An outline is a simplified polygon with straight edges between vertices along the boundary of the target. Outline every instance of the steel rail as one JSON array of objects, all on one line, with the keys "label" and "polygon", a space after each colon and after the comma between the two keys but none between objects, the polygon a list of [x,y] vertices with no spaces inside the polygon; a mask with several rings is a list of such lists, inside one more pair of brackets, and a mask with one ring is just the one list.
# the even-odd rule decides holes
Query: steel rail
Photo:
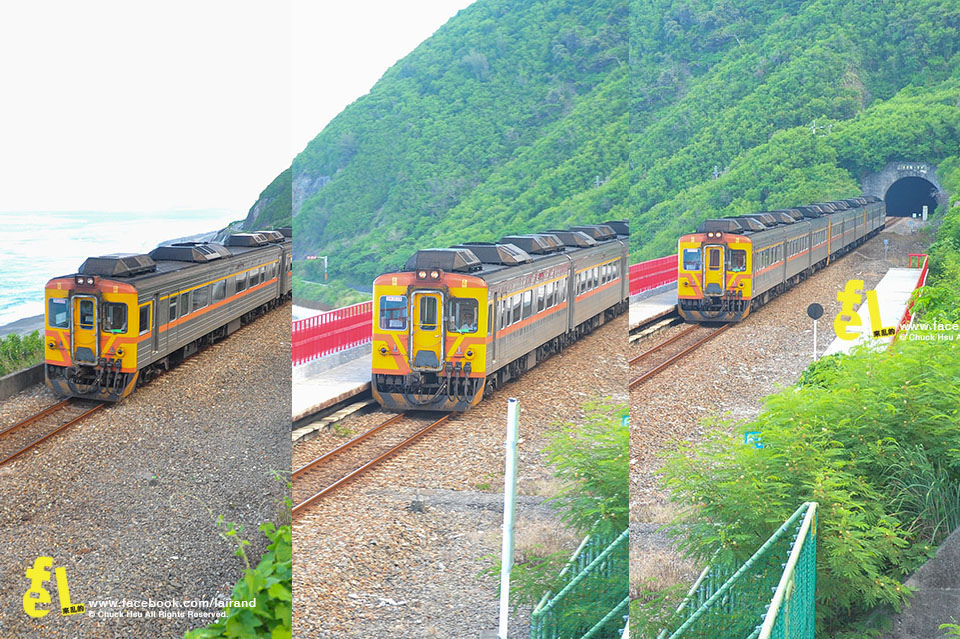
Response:
[{"label": "steel rail", "polygon": [[348,449],[365,440],[405,416],[403,413],[399,413],[374,428],[367,431],[293,471],[292,478],[294,479],[308,472],[326,460]]},{"label": "steel rail", "polygon": [[720,327],[677,354],[671,357],[662,363],[631,381],[628,388],[631,389],[665,369],[680,359],[691,353],[708,341],[714,338],[729,328],[732,324],[726,324]]},{"label": "steel rail", "polygon": [[65,407],[71,400],[68,398],[46,408],[30,417],[19,422],[0,431],[0,436],[16,429],[27,425],[61,408]]},{"label": "steel rail", "polygon": [[629,365],[632,365],[640,361],[650,355],[658,351],[662,348],[676,341],[701,327],[700,325],[694,324],[687,329],[664,341],[652,348],[629,360]]},{"label": "steel rail", "polygon": [[[41,437],[31,442],[12,454],[0,460],[0,466],[4,465],[46,440],[70,426],[80,421],[95,412],[103,408],[105,404],[99,403]],[[33,421],[41,416],[52,412],[47,409],[28,421]],[[62,402],[56,406],[62,406]]]},{"label": "steel rail", "polygon": [[295,516],[302,512],[305,508],[354,478],[413,443],[458,413],[449,413],[419,431],[410,437],[368,462],[332,483],[317,493],[293,506],[292,513]]}]

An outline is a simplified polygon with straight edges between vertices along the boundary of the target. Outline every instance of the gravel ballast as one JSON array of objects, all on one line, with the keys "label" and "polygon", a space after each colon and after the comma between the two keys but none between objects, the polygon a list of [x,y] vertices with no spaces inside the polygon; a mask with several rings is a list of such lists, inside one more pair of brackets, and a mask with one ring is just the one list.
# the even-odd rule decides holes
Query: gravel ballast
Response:
[{"label": "gravel ballast", "polygon": [[[87,638],[181,637],[185,631],[215,621],[211,607],[198,610],[207,617],[155,618],[97,616],[96,601],[121,599],[181,602],[173,611],[188,613],[182,602],[227,596],[245,567],[230,543],[219,538],[214,520],[219,515],[244,527],[240,536],[251,542],[245,552],[255,566],[267,542],[257,528],[263,521],[276,521],[286,482],[274,480],[274,471],[289,473],[291,315],[288,304],[264,316],[225,340],[197,354],[117,404],[102,410],[0,470],[0,537],[6,550],[0,565],[0,637]],[[43,584],[54,603],[39,607],[54,611],[36,620],[23,611],[22,597],[30,585],[25,573],[39,556],[53,557],[53,567],[65,567],[72,602],[87,605],[86,615],[61,616],[57,610],[58,594],[54,579]],[[56,401],[46,387],[36,386],[0,404],[0,424],[11,424]],[[103,609],[104,614],[133,613],[133,606]]]}]

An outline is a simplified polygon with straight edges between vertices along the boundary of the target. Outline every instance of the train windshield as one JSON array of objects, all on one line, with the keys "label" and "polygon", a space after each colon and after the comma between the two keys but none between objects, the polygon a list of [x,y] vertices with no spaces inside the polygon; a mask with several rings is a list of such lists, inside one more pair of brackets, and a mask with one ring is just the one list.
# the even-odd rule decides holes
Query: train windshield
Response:
[{"label": "train windshield", "polygon": [[746,250],[732,249],[727,252],[728,263],[726,268],[732,272],[744,272],[746,269]]},{"label": "train windshield", "polygon": [[68,328],[68,304],[66,298],[50,298],[48,305],[48,320],[49,326],[57,328]]},{"label": "train windshield", "polygon": [[696,248],[694,249],[683,249],[683,270],[697,271],[701,269],[701,248]]},{"label": "train windshield", "polygon": [[478,329],[478,300],[461,298],[451,298],[449,308],[447,327],[448,332],[467,333],[475,333]]},{"label": "train windshield", "polygon": [[103,302],[103,311],[102,326],[104,331],[114,333],[125,333],[127,330],[127,308],[125,304],[119,303]]},{"label": "train windshield", "polygon": [[407,326],[408,308],[406,296],[400,295],[398,296],[381,296],[379,304],[379,327],[383,330],[405,330]]}]

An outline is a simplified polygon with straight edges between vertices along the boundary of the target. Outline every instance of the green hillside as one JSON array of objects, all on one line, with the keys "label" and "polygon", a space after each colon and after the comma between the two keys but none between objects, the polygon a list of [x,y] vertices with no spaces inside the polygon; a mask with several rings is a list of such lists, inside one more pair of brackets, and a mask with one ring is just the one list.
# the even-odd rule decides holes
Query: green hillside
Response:
[{"label": "green hillside", "polygon": [[647,259],[674,251],[676,238],[705,218],[858,195],[860,177],[897,158],[921,159],[936,163],[955,153],[960,139],[960,91],[957,29],[960,24],[960,4],[951,0],[865,2],[850,0],[778,1],[647,0],[631,4],[631,204],[634,259]]},{"label": "green hillside", "polygon": [[[524,232],[577,222],[595,222],[627,215],[628,3],[624,0],[509,2],[505,0],[477,0],[385,73],[373,89],[339,114],[293,162],[292,191],[296,258],[309,254],[328,255],[331,279],[365,287],[382,271],[399,265],[417,248],[474,240],[491,240],[511,232]],[[310,279],[322,279],[322,273],[313,273],[314,264],[304,264],[303,274]]]}]

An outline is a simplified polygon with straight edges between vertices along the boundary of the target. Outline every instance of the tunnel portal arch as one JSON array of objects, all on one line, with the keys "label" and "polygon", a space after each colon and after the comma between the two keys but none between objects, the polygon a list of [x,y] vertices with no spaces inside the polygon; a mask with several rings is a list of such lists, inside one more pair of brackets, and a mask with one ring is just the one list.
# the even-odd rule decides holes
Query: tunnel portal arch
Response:
[{"label": "tunnel portal arch", "polygon": [[947,194],[943,191],[936,173],[936,166],[925,162],[900,160],[888,163],[882,171],[865,176],[861,183],[864,195],[873,195],[884,200],[887,206],[888,215],[908,216],[915,212],[920,213],[924,204],[928,205],[931,213],[938,204],[947,201]]}]

